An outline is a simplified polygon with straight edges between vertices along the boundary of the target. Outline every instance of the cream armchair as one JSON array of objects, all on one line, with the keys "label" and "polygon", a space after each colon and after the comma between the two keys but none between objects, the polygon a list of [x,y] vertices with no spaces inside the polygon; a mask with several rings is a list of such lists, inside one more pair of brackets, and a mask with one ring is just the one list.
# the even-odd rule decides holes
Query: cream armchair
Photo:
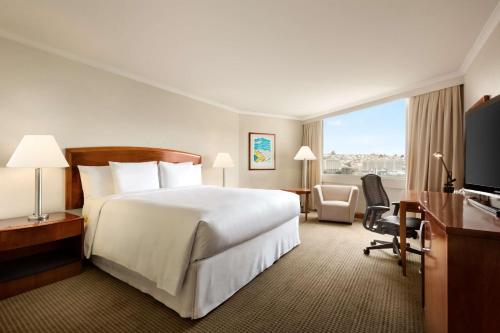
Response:
[{"label": "cream armchair", "polygon": [[315,204],[317,211],[319,220],[324,220],[331,221],[352,223],[354,219],[354,216],[358,200],[359,192],[357,186],[331,185],[316,185],[314,188]]}]

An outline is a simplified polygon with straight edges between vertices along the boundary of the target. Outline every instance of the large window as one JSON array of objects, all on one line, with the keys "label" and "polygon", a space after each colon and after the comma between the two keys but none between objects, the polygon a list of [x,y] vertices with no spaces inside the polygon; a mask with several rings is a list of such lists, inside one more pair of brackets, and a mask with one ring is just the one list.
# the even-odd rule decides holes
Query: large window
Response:
[{"label": "large window", "polygon": [[406,171],[405,147],[406,143],[406,119],[407,99],[402,99],[325,119],[323,125],[323,155],[322,166],[324,174],[353,175],[359,176],[369,173],[374,173],[384,177],[406,177]]}]

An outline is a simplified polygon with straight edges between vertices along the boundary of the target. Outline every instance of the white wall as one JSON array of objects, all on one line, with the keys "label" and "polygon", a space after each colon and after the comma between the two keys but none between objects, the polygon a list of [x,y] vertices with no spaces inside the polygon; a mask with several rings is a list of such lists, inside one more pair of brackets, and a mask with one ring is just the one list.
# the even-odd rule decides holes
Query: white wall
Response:
[{"label": "white wall", "polygon": [[[259,117],[251,115],[240,115],[239,134],[239,172],[240,186],[245,187],[270,188],[277,189],[289,187],[299,187],[301,180],[301,162],[292,160],[301,145],[302,137],[302,126],[300,122],[294,120]],[[276,134],[276,170],[248,170],[248,132],[256,132]]]},{"label": "white wall", "polygon": [[484,95],[490,95],[493,97],[500,94],[500,25],[499,23],[493,32],[468,69],[465,75],[464,91],[465,101],[465,110],[468,109]]},{"label": "white wall", "polygon": [[[61,148],[90,146],[121,145],[164,147],[202,154],[204,182],[208,184],[221,184],[220,170],[210,168],[216,153],[222,151],[229,152],[238,163],[240,155],[240,116],[244,122],[251,118],[257,131],[267,128],[259,125],[275,122],[271,117],[247,117],[128,79],[0,38],[0,166],[4,166],[24,134],[54,134]],[[2,168],[0,170],[0,218],[26,215],[32,213],[34,198],[34,175],[32,170]],[[44,210],[54,211],[64,209],[64,173],[62,169],[49,169],[44,171]],[[299,167],[285,164],[283,185],[294,186],[293,175],[299,172]],[[226,170],[228,185],[237,186],[240,182],[239,175],[240,167]],[[279,138],[297,134],[286,127],[272,128]],[[253,182],[251,174],[245,174],[242,181],[245,186],[262,185],[260,176]],[[298,121],[289,120],[290,124],[300,125]],[[279,155],[284,153],[287,145],[283,144],[283,153],[278,149]],[[282,175],[278,170],[274,176]],[[290,138],[292,143],[298,138]]]}]

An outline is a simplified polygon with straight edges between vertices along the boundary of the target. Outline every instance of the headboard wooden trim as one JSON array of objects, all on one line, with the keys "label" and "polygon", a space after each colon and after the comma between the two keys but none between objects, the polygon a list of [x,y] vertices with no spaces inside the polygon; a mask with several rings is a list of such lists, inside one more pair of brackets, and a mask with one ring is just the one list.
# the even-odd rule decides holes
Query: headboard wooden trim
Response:
[{"label": "headboard wooden trim", "polygon": [[75,209],[83,207],[83,194],[80,177],[77,165],[94,166],[101,166],[108,165],[108,161],[121,162],[133,162],[162,161],[174,163],[187,162],[192,162],[195,164],[201,164],[201,155],[162,148],[138,147],[84,147],[80,148],[66,148],[66,156],[69,166],[66,170],[65,178],[65,195],[66,209]]}]

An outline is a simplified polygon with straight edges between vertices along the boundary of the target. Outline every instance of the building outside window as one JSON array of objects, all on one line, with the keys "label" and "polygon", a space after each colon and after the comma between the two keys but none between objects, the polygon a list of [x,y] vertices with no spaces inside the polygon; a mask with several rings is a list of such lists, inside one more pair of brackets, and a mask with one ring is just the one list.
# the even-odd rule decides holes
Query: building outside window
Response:
[{"label": "building outside window", "polygon": [[323,146],[322,169],[324,175],[345,175],[362,176],[369,173],[373,173],[383,177],[406,178],[406,122],[407,100],[401,99],[325,119],[323,125]]}]

